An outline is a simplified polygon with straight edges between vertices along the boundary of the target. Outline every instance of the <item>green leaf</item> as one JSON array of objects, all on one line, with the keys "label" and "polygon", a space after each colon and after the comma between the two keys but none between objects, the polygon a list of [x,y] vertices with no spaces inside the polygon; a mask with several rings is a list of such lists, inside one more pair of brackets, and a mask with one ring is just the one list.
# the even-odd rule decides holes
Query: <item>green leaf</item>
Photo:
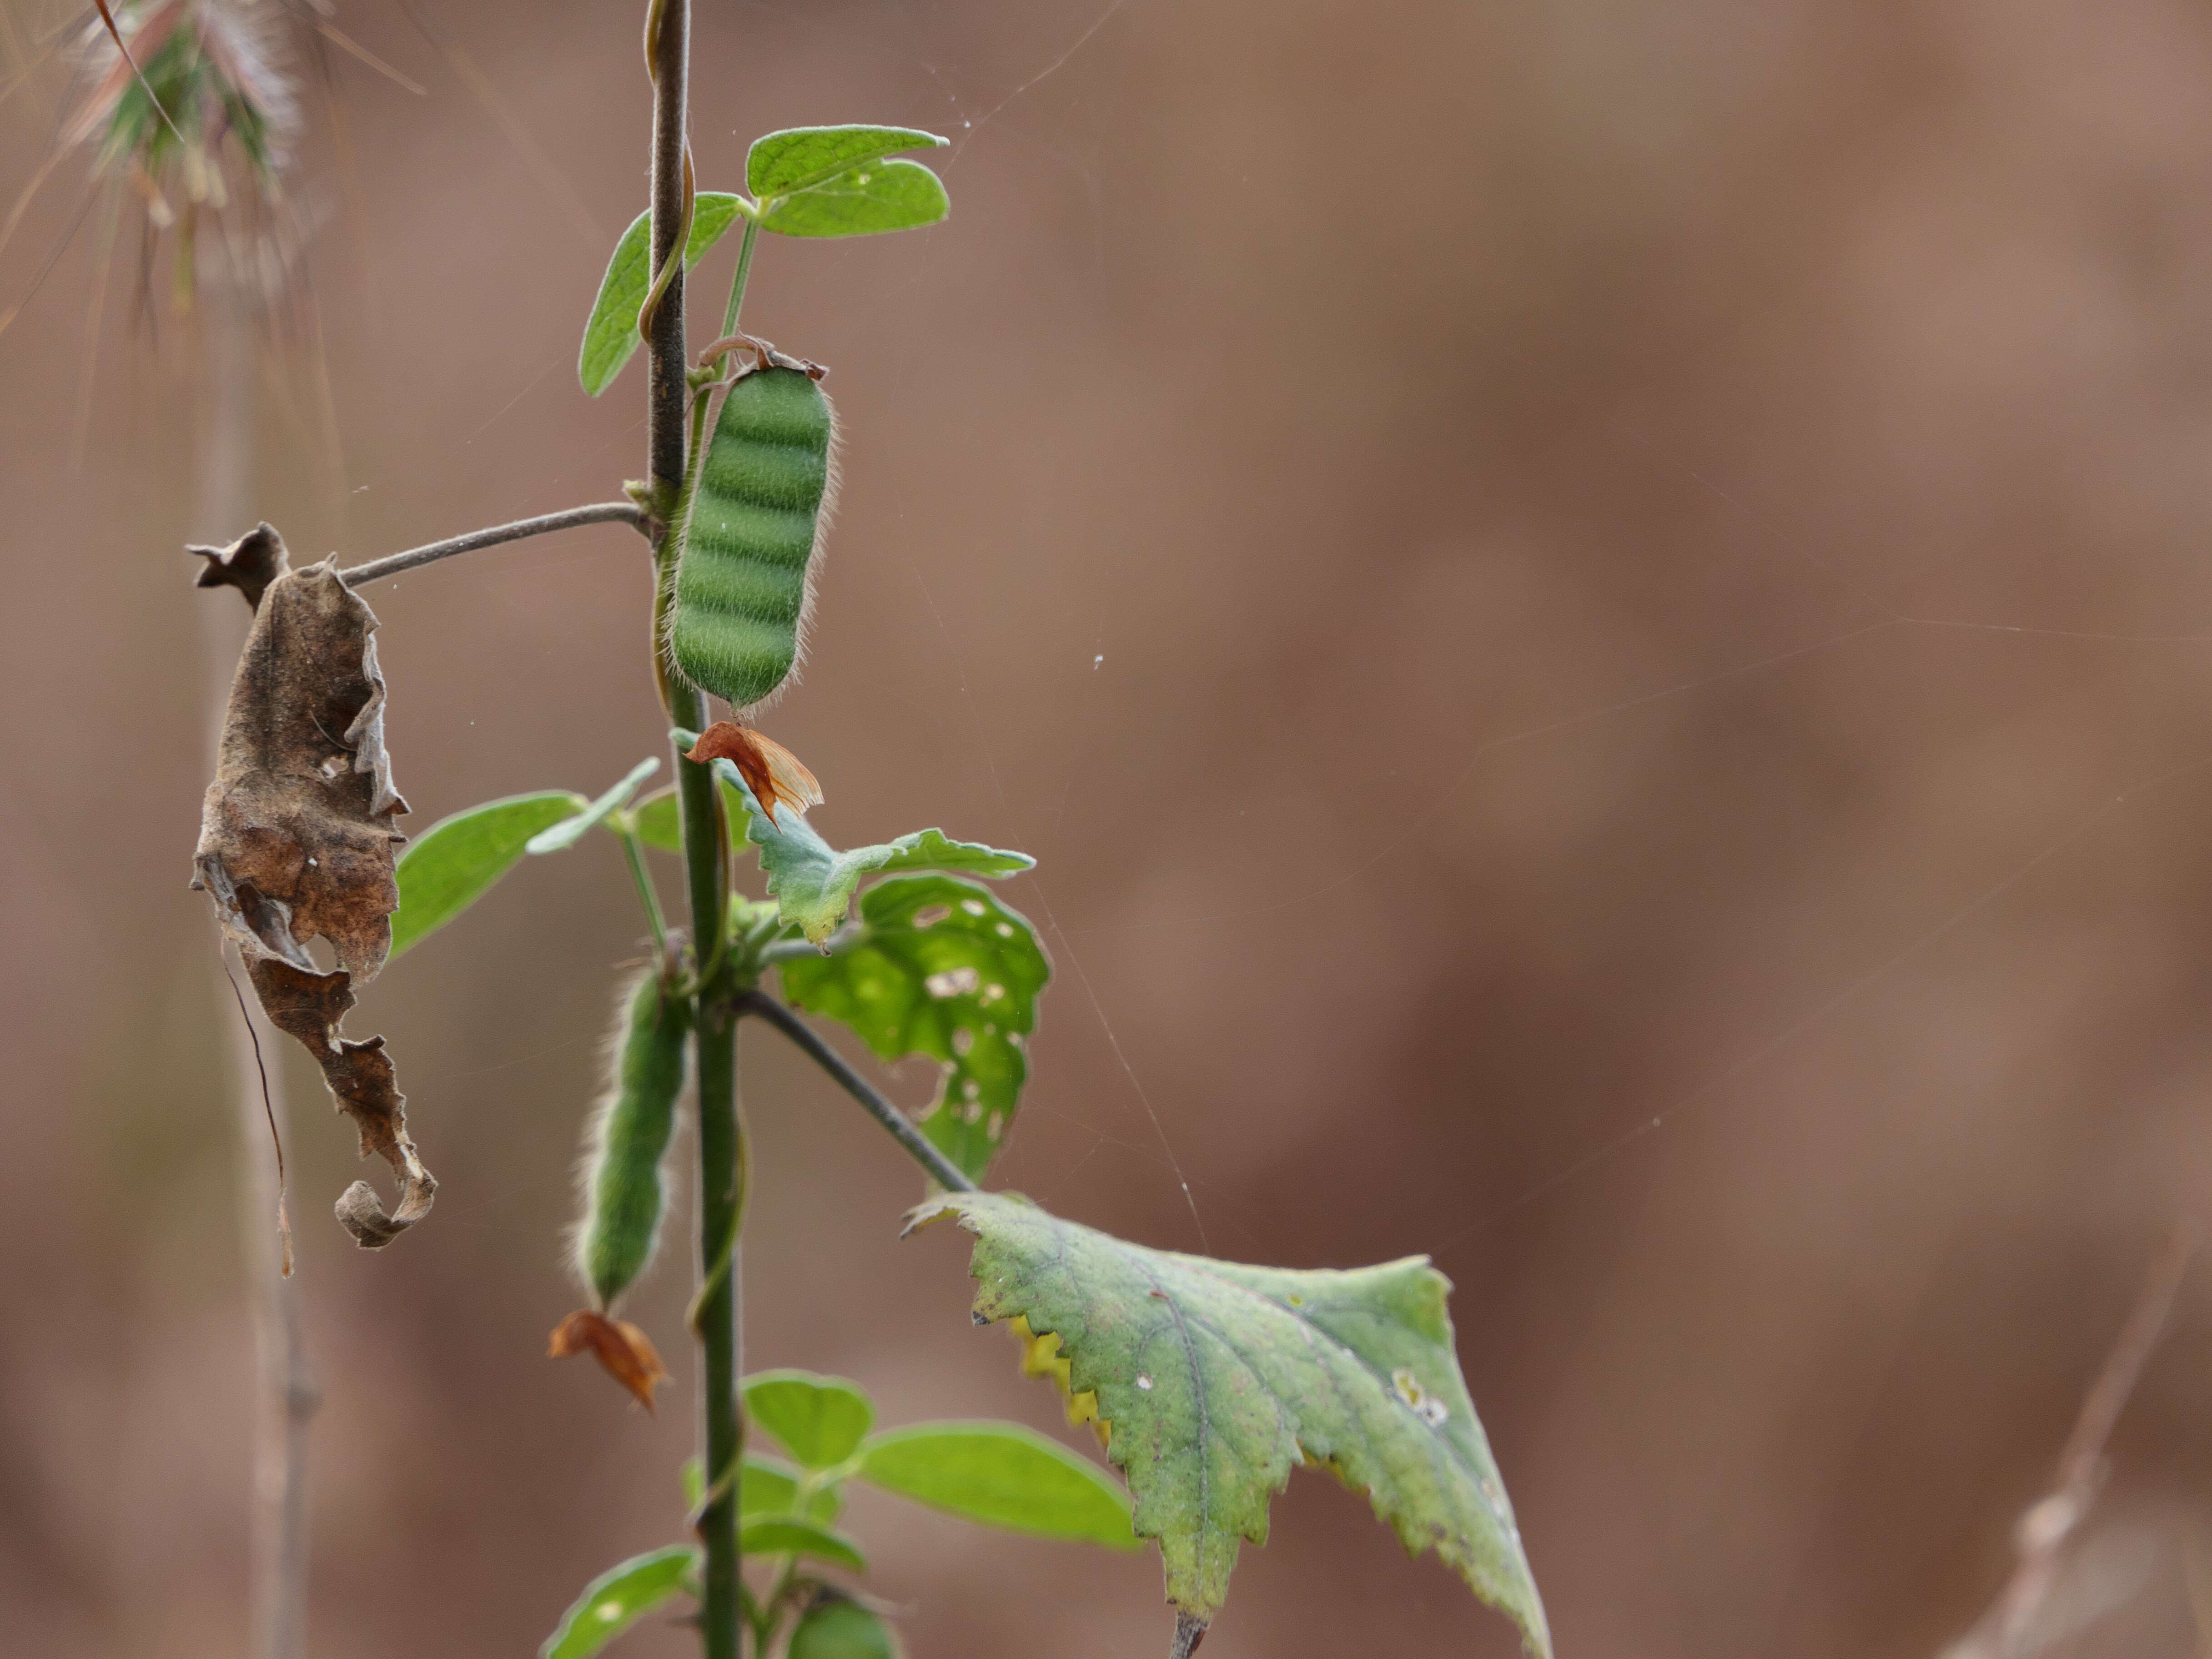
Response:
[{"label": "green leaf", "polygon": [[1550,1654],[1547,1623],[1506,1494],[1457,1363],[1444,1278],[1421,1256],[1353,1271],[1269,1269],[1152,1250],[1057,1218],[1017,1195],[975,1193],[935,1197],[908,1213],[908,1230],[950,1214],[978,1238],[971,1262],[978,1321],[1023,1320],[1036,1346],[1060,1350],[1071,1392],[1091,1395],[1134,1498],[1134,1531],[1161,1543],[1170,1600],[1193,1620],[1208,1620],[1222,1604],[1242,1538],[1265,1542],[1270,1499],[1301,1461],[1322,1465],[1369,1500],[1413,1554],[1432,1547],[1483,1600],[1516,1621],[1531,1653]]},{"label": "green leaf", "polygon": [[465,909],[520,860],[529,840],[544,830],[587,809],[584,797],[569,791],[547,791],[496,799],[447,817],[413,840],[398,861],[396,872],[400,906],[392,917],[392,947],[387,960],[393,959]]},{"label": "green leaf", "polygon": [[934,829],[910,833],[890,842],[840,852],[830,847],[801,814],[787,809],[775,817],[763,813],[732,762],[719,759],[713,765],[727,789],[733,790],[747,818],[747,841],[758,847],[768,892],[779,900],[783,921],[799,927],[808,940],[819,945],[844,921],[860,880],[876,872],[925,868],[957,869],[998,878],[1034,866],[1028,855],[951,840]]},{"label": "green leaf", "polygon": [[842,1463],[851,1456],[873,1423],[873,1407],[865,1392],[848,1380],[795,1370],[763,1372],[746,1377],[742,1384],[745,1410],[754,1421],[775,1436],[800,1463],[818,1470]]},{"label": "green leaf", "polygon": [[1002,1145],[1026,1079],[1026,1043],[1036,1025],[1037,1000],[1050,976],[1050,963],[1027,921],[975,884],[945,876],[899,876],[878,884],[860,902],[863,933],[854,945],[821,959],[786,962],[781,968],[785,998],[796,1006],[842,1020],[887,1062],[913,1053],[928,1055],[944,1066],[938,1099],[919,1124],[924,1133],[972,1177],[981,1177]]},{"label": "green leaf", "polygon": [[930,168],[915,161],[896,159],[866,163],[813,187],[766,203],[760,222],[763,229],[795,237],[830,238],[888,232],[927,226],[941,221],[949,214],[949,201],[943,184]]},{"label": "green leaf", "polygon": [[877,1614],[851,1600],[836,1597],[817,1602],[796,1624],[786,1650],[786,1659],[896,1659],[898,1650],[887,1626]]},{"label": "green leaf", "polygon": [[578,1601],[571,1606],[540,1650],[540,1659],[585,1659],[597,1653],[639,1620],[683,1591],[684,1582],[694,1566],[696,1552],[689,1547],[672,1547],[629,1559],[592,1581]]},{"label": "green leaf", "polygon": [[1047,1437],[1019,1425],[1000,1422],[944,1422],[912,1425],[870,1437],[862,1449],[860,1477],[887,1491],[972,1522],[1047,1537],[1132,1549],[1142,1547],[1132,1528],[1130,1502],[1123,1489],[1092,1463]]},{"label": "green leaf", "polygon": [[[740,1516],[789,1514],[794,1511],[803,1472],[781,1461],[761,1454],[747,1453],[744,1459],[744,1474],[740,1490]],[[817,1488],[808,1503],[803,1517],[825,1526],[834,1523],[842,1508],[842,1500],[833,1482]]]},{"label": "green leaf", "polygon": [[659,767],[659,758],[650,756],[633,768],[624,778],[588,805],[580,814],[567,818],[529,839],[524,850],[534,855],[565,850],[574,846],[592,830],[627,803],[640,782]]},{"label": "green leaf", "polygon": [[744,1520],[740,1528],[740,1545],[744,1555],[789,1554],[825,1560],[858,1573],[866,1573],[867,1563],[856,1541],[843,1534],[792,1515],[766,1515]]},{"label": "green leaf", "polygon": [[765,135],[753,143],[747,157],[747,187],[758,198],[788,195],[825,182],[863,163],[905,150],[947,146],[949,139],[919,130],[872,125],[792,128]]},{"label": "green leaf", "polygon": [[[682,846],[679,808],[676,787],[670,784],[644,798],[632,811],[633,830],[643,844],[671,853],[681,853]],[[734,791],[726,790],[726,797],[735,804],[732,810],[732,822],[744,809]]]},{"label": "green leaf", "polygon": [[[650,213],[640,216],[620,239],[608,266],[585,331],[579,361],[580,380],[587,394],[597,397],[611,383],[641,343],[637,328],[640,311],[652,283],[649,267]],[[734,194],[701,191],[696,194],[692,226],[684,252],[687,268],[704,256],[739,216],[741,198]]]}]

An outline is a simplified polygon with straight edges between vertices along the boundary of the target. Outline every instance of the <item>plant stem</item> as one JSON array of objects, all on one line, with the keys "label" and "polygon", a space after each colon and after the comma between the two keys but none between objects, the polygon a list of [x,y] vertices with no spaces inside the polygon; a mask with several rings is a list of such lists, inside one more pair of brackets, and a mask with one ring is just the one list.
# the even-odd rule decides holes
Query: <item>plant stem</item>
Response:
[{"label": "plant stem", "polygon": [[748,216],[743,231],[738,259],[726,308],[720,336],[726,338],[736,333],[738,322],[745,293],[758,228],[757,221]]},{"label": "plant stem", "polygon": [[[723,967],[699,987],[693,1026],[699,1127],[698,1238],[702,1293],[694,1310],[703,1373],[701,1432],[703,1466],[714,1498],[704,1504],[696,1525],[704,1557],[699,1616],[704,1659],[739,1659],[744,1620],[742,1564],[738,1528],[744,1426],[738,1396],[740,1285],[736,1257],[750,1159],[736,1091],[736,1025]],[[673,502],[682,489],[687,463],[687,369],[681,244],[689,212],[687,89],[690,0],[651,0],[645,45],[654,90],[652,154],[651,264],[656,274],[676,265],[649,325],[648,452],[653,498]],[[728,957],[719,947],[728,924],[726,891],[727,831],[710,771],[678,754],[676,769],[695,957],[701,964]],[[693,687],[660,672],[657,630],[653,643],[655,675],[672,723],[695,730],[705,726],[704,697]],[[665,528],[655,552],[656,601],[672,577],[676,536]]]},{"label": "plant stem", "polygon": [[341,578],[351,587],[398,574],[454,556],[512,541],[570,528],[609,522],[625,522],[641,528],[647,515],[642,508],[628,501],[592,504],[489,527],[392,555],[340,572]]},{"label": "plant stem", "polygon": [[660,961],[666,963],[668,944],[665,918],[657,893],[651,878],[635,830],[626,817],[615,826],[623,848],[627,862]]},{"label": "plant stem", "polygon": [[873,1088],[790,1010],[763,992],[750,989],[737,1000],[738,1011],[763,1018],[780,1030],[844,1088],[939,1185],[951,1191],[974,1192],[978,1186],[915,1127],[899,1108]]}]

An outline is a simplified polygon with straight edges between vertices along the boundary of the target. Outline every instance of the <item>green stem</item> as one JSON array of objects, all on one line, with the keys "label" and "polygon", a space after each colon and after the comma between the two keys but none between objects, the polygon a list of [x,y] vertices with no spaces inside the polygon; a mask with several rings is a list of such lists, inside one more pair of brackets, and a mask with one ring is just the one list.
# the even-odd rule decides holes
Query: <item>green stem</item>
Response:
[{"label": "green stem", "polygon": [[919,1131],[898,1107],[870,1085],[795,1014],[766,994],[754,988],[737,999],[738,1012],[755,1015],[774,1025],[847,1091],[939,1185],[951,1191],[975,1192],[977,1185]]},{"label": "green stem", "polygon": [[[650,316],[647,434],[652,489],[661,501],[679,499],[704,412],[690,399],[681,253],[690,203],[687,162],[689,0],[651,0],[646,50],[653,86],[651,264],[668,282]],[[701,1299],[695,1327],[702,1351],[702,1436],[704,1468],[719,1496],[703,1505],[696,1526],[704,1557],[699,1620],[705,1659],[739,1659],[745,1620],[738,1516],[744,1428],[739,1396],[739,1278],[733,1267]],[[745,1138],[737,1096],[736,1023],[722,966],[699,988],[693,1024],[699,1129],[698,1243],[702,1281],[735,1255],[747,1177]],[[695,959],[726,964],[727,833],[711,773],[678,755],[676,770]],[[662,669],[659,627],[679,540],[673,526],[657,545],[653,668],[665,706],[674,724],[696,730],[704,724],[704,696]]]},{"label": "green stem", "polygon": [[659,959],[665,965],[668,957],[668,939],[664,913],[643,857],[641,846],[636,835],[633,818],[626,812],[610,821],[622,842],[630,874],[641,903]]},{"label": "green stem", "polygon": [[757,221],[749,216],[746,219],[720,337],[725,338],[736,333],[738,321],[745,294],[758,227]]}]

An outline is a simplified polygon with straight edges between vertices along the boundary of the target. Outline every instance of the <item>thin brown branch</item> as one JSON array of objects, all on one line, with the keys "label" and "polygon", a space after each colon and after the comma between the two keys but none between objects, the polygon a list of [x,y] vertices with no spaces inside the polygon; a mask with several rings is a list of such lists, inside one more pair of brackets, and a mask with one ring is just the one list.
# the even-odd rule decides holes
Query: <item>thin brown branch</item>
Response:
[{"label": "thin brown branch", "polygon": [[647,518],[642,508],[630,501],[595,503],[489,527],[388,556],[340,572],[343,580],[356,589],[366,583],[398,575],[443,559],[520,539],[595,524],[618,522],[642,529]]},{"label": "thin brown branch", "polygon": [[2094,1506],[2105,1479],[2105,1446],[2163,1334],[2197,1237],[2187,1224],[2177,1228],[2155,1260],[2101,1370],[2086,1395],[2060,1458],[2052,1489],[2020,1516],[2015,1533],[2016,1564],[2013,1575],[1984,1616],[1966,1636],[1947,1650],[1943,1659],[2023,1659],[2037,1646],[2033,1637],[2043,1608],[2057,1577],[2065,1550]]}]

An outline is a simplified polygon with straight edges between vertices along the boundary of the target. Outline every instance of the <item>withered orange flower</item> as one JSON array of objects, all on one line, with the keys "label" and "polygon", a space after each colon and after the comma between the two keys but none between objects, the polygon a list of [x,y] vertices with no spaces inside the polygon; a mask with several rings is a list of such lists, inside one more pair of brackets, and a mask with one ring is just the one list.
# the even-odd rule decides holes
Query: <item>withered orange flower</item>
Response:
[{"label": "withered orange flower", "polygon": [[563,1358],[590,1352],[609,1374],[651,1413],[654,1410],[653,1389],[670,1376],[647,1335],[635,1324],[611,1320],[595,1311],[580,1310],[568,1315],[551,1334],[549,1357]]},{"label": "withered orange flower", "polygon": [[701,764],[720,758],[732,761],[763,810],[772,816],[780,802],[801,815],[824,800],[820,787],[811,772],[788,750],[757,731],[732,720],[722,720],[708,727],[686,757]]}]

